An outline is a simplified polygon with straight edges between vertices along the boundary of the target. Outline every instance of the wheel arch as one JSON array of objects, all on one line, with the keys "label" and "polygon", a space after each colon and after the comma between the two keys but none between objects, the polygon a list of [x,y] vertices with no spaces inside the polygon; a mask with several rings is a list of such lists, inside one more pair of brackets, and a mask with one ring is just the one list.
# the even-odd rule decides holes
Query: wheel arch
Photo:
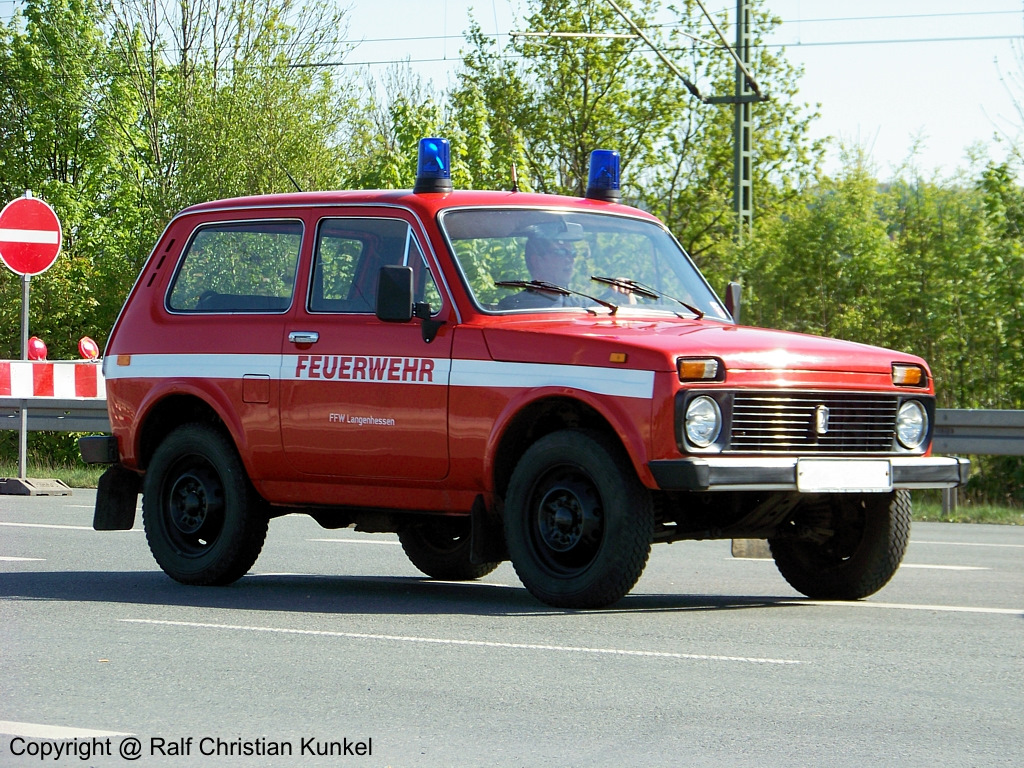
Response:
[{"label": "wheel arch", "polygon": [[501,499],[506,495],[510,479],[519,459],[529,446],[548,434],[564,429],[580,429],[600,433],[619,447],[638,475],[643,480],[636,457],[644,448],[629,420],[624,418],[612,419],[593,404],[569,395],[548,395],[524,404],[505,420],[501,426],[499,439],[491,443],[494,447],[488,458],[489,474],[494,492]]},{"label": "wheel arch", "polygon": [[144,416],[140,419],[141,427],[137,432],[137,450],[136,454],[139,468],[145,470],[148,466],[158,446],[167,435],[184,424],[197,422],[206,423],[222,432],[231,441],[245,464],[245,454],[240,449],[236,430],[230,429],[221,409],[217,408],[206,399],[193,392],[175,392],[156,399],[146,408]]}]

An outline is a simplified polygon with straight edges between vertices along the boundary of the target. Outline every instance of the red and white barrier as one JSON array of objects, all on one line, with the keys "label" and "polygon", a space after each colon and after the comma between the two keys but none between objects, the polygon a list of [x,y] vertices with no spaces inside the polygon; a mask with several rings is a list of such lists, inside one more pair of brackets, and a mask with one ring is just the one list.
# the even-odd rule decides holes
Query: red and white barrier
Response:
[{"label": "red and white barrier", "polygon": [[0,362],[0,397],[25,398],[82,399],[106,399],[105,382],[99,361],[71,361],[43,362],[6,360]]}]

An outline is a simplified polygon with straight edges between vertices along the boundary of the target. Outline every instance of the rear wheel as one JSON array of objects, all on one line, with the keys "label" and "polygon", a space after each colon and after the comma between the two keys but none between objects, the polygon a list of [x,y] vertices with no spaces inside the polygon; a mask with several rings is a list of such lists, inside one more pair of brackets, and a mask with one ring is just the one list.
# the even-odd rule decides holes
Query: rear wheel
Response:
[{"label": "rear wheel", "polygon": [[[836,495],[828,498],[826,506],[811,511],[794,525],[794,531],[784,531],[769,540],[772,554],[778,569],[789,584],[808,597],[816,599],[857,600],[879,591],[892,577],[900,565],[908,543],[911,518],[911,503],[909,491],[901,490],[890,494],[867,494],[860,496]],[[801,534],[799,527],[810,533]]]},{"label": "rear wheel", "polygon": [[525,587],[538,599],[554,607],[595,608],[613,604],[631,590],[643,572],[650,550],[654,527],[653,499],[636,477],[631,464],[616,444],[597,433],[565,429],[541,438],[525,452],[511,476],[505,507],[506,540],[513,565]]},{"label": "rear wheel", "polygon": [[145,475],[143,491],[143,520],[148,543],[156,561],[167,574],[179,582],[196,585],[221,585],[231,583],[245,574],[255,562],[262,548],[268,527],[268,518],[264,504],[250,484],[243,465],[231,441],[209,425],[195,423],[178,427],[164,439],[155,452]]},{"label": "rear wheel", "polygon": [[469,518],[454,520],[443,519],[413,523],[399,531],[398,536],[404,550],[409,559],[420,571],[435,579],[455,581],[473,580],[483,577],[497,568],[500,562],[472,563],[470,557],[471,538]]}]

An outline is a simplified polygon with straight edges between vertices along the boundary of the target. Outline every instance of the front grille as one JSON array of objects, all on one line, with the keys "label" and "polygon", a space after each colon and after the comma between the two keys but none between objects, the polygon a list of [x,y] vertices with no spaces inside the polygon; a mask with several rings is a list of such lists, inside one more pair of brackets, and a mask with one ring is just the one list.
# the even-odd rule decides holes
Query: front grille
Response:
[{"label": "front grille", "polygon": [[898,403],[897,396],[856,393],[736,393],[733,404],[731,438],[727,451],[765,453],[883,453],[892,451]]}]

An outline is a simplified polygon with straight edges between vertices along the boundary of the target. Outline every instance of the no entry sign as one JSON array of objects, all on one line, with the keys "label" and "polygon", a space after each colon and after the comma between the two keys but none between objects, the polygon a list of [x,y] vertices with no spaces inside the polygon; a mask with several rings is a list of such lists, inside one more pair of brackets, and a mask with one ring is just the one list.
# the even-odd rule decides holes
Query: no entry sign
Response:
[{"label": "no entry sign", "polygon": [[62,230],[58,219],[52,208],[41,200],[27,196],[14,200],[6,205],[0,213],[0,258],[9,269],[20,275],[32,276],[46,271],[54,262],[60,250],[62,239]]}]

